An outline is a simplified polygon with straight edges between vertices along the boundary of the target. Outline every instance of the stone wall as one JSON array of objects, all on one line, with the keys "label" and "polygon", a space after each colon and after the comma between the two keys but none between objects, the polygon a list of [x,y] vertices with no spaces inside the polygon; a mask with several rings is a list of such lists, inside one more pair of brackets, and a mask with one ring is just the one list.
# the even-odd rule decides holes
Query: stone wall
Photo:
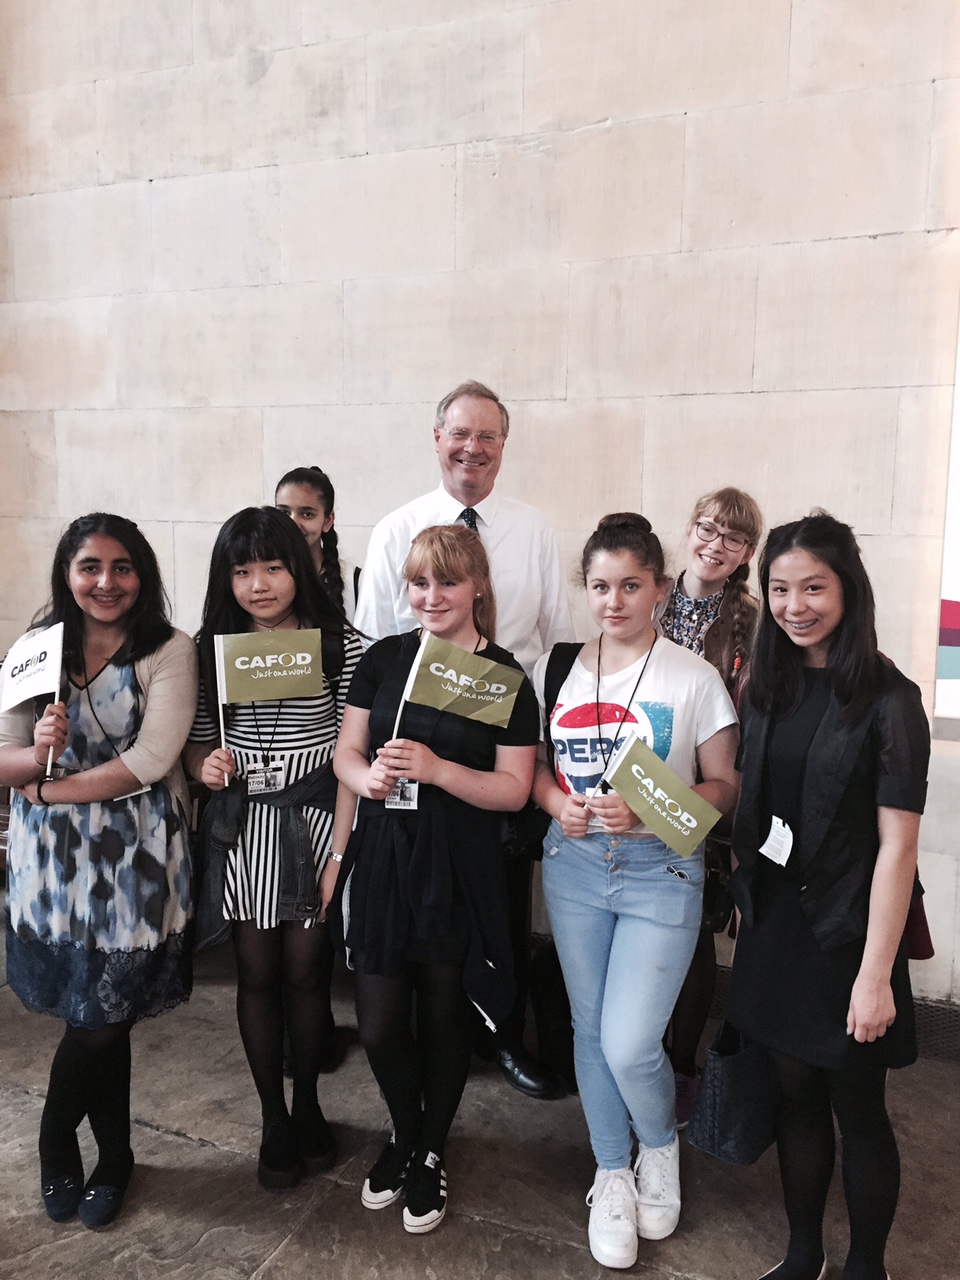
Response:
[{"label": "stone wall", "polygon": [[[675,548],[694,495],[723,482],[750,488],[773,523],[823,505],[857,527],[879,597],[881,645],[932,697],[944,502],[960,298],[960,18],[952,0],[193,0],[0,0],[0,535],[4,556],[0,643],[14,638],[42,600],[52,547],[65,521],[86,509],[112,508],[139,519],[158,549],[181,626],[196,626],[208,552],[218,523],[240,506],[271,498],[274,481],[291,464],[320,462],[335,479],[344,552],[359,561],[376,518],[437,480],[429,427],[435,400],[467,375],[491,382],[514,410],[502,485],[550,512],[570,559],[604,510],[640,507]],[[930,994],[959,996],[957,847],[951,808],[960,789],[960,757],[938,747],[923,857],[940,955],[917,975]]]}]

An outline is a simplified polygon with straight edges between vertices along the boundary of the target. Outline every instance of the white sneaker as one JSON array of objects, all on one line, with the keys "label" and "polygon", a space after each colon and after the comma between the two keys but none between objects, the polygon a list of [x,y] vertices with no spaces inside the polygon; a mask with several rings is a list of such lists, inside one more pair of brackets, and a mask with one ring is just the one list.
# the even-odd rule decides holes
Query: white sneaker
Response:
[{"label": "white sneaker", "polygon": [[649,1148],[641,1144],[634,1168],[637,1194],[637,1227],[640,1238],[659,1241],[671,1235],[677,1226],[681,1205],[679,1171],[679,1141],[676,1135],[671,1143],[662,1148]]},{"label": "white sneaker", "polygon": [[586,1198],[586,1203],[591,1207],[588,1230],[589,1245],[593,1258],[602,1265],[612,1268],[629,1268],[636,1261],[638,1250],[637,1225],[637,1193],[631,1171],[628,1167],[620,1170],[597,1170],[594,1183]]}]

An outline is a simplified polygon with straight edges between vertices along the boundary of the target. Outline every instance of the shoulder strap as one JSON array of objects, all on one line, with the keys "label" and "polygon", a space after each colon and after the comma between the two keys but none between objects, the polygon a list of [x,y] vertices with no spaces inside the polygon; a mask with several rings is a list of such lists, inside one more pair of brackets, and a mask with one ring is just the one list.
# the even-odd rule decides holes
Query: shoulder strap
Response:
[{"label": "shoulder strap", "polygon": [[354,604],[356,605],[359,599],[359,589],[361,569],[359,565],[354,567],[353,578]]},{"label": "shoulder strap", "polygon": [[550,732],[550,716],[558,700],[561,689],[572,668],[573,664],[583,647],[582,642],[560,642],[555,645],[549,655],[545,672],[544,687],[544,735],[548,763],[552,772],[554,768],[555,755]]}]

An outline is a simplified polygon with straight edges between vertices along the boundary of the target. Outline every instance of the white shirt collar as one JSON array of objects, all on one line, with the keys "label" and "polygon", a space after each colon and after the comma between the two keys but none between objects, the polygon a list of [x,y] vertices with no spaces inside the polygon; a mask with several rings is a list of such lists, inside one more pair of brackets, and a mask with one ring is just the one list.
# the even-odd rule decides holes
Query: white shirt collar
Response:
[{"label": "white shirt collar", "polygon": [[[492,492],[480,502],[472,505],[482,523],[488,526],[492,525],[500,505],[500,497],[495,487]],[[449,523],[455,523],[466,506],[449,494],[441,483],[438,491],[440,497],[440,506],[445,515],[449,512]]]}]

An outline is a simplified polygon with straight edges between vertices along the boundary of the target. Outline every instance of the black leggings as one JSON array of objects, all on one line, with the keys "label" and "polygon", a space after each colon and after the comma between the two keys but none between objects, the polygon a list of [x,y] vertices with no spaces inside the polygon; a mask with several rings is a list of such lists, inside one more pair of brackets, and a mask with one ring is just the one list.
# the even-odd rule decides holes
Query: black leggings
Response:
[{"label": "black leggings", "polygon": [[[473,1026],[469,1002],[464,991],[461,966],[408,963],[400,975],[389,978],[363,973],[358,959],[356,979],[356,999],[360,1039],[374,1075],[386,1101],[401,1149],[419,1149],[441,1155],[467,1080],[471,1055]],[[410,1028],[415,994],[416,998],[416,1033]]]},{"label": "black leggings", "polygon": [[130,1089],[131,1067],[130,1032],[134,1022],[130,1021],[90,1030],[67,1025],[51,1065],[47,1096],[41,1117],[39,1148],[42,1177],[79,1176],[82,1167],[76,1129],[87,1116],[98,1146],[99,1161],[89,1181],[91,1185],[126,1186],[132,1161],[130,1146]]},{"label": "black leggings", "polygon": [[850,1227],[849,1249],[842,1280],[885,1280],[884,1250],[897,1205],[900,1171],[898,1150],[885,1105],[886,1068],[878,1062],[859,1059],[837,1071],[826,1071],[781,1055],[772,1054],[782,1092],[777,1129],[777,1145],[790,1238],[788,1251],[777,1280],[804,1280],[818,1276],[823,1255],[822,1229],[825,1205],[835,1159],[834,1115],[842,1138],[842,1176]]},{"label": "black leggings", "polygon": [[284,1024],[289,1035],[293,1073],[293,1116],[306,1119],[318,1109],[317,1084],[327,1026],[328,998],[324,991],[326,926],[319,923],[308,929],[299,921],[283,921],[276,928],[262,929],[252,921],[235,922],[232,934],[238,974],[237,1015],[241,1038],[261,1104],[264,1128],[288,1116],[283,1079]]}]

